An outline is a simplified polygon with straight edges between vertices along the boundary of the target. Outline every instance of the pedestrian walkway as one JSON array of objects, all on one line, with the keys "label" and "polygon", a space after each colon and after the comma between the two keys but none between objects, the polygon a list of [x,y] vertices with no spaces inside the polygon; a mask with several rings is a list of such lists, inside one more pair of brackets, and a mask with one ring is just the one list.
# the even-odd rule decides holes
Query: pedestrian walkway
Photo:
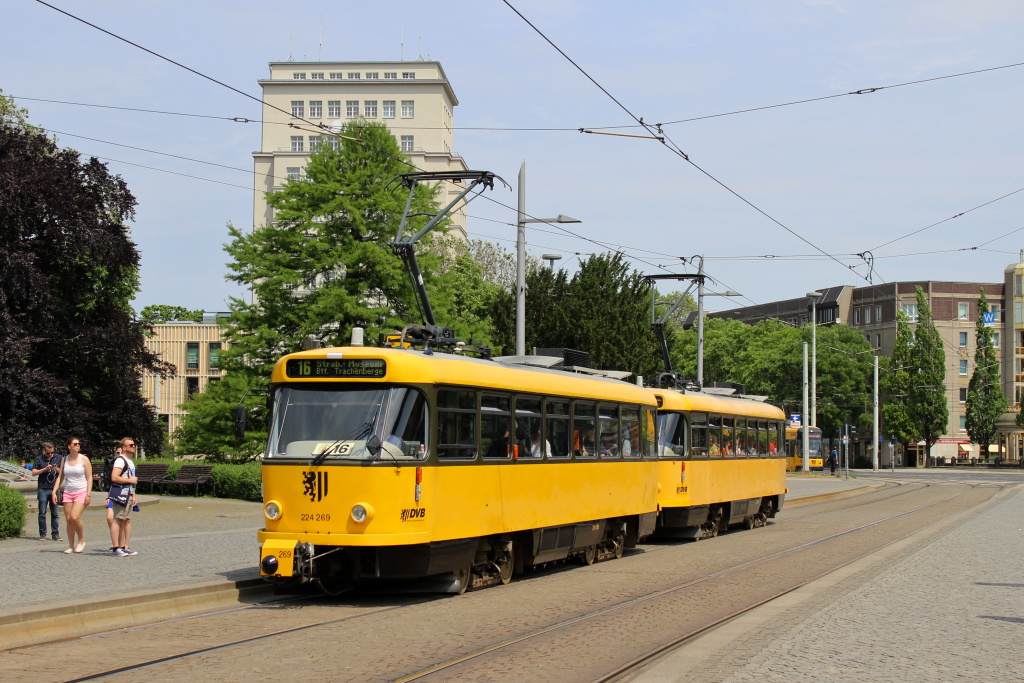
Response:
[{"label": "pedestrian walkway", "polygon": [[880,571],[877,557],[864,562],[863,566],[839,570],[779,600],[762,607],[674,652],[633,680],[649,683],[749,683],[794,683],[827,680],[884,682],[978,680],[1024,680],[1024,671],[1018,654],[1024,614],[1024,572],[1020,561],[1024,492],[1017,488],[982,509],[977,516]]}]

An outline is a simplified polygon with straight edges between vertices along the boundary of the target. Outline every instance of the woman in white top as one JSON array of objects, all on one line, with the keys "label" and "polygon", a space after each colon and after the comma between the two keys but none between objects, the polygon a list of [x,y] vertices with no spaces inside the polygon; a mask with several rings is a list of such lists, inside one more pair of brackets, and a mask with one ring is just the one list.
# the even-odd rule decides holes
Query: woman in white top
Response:
[{"label": "woman in white top", "polygon": [[[69,453],[62,463],[61,475],[65,483],[63,502],[69,547],[64,553],[81,553],[84,549],[84,529],[82,519],[82,514],[91,501],[92,470],[90,461],[85,455],[80,453],[80,438],[70,437],[67,443]],[[56,489],[53,495],[56,501]]]}]

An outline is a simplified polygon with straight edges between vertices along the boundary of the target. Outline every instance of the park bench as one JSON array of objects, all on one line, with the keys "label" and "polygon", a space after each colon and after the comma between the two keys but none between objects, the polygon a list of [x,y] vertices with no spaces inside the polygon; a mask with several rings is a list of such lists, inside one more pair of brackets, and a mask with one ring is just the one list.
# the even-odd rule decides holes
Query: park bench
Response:
[{"label": "park bench", "polygon": [[150,464],[142,463],[136,465],[137,487],[144,483],[150,483],[150,492],[152,493],[155,485],[161,482],[167,475],[169,465],[165,463],[163,464]]},{"label": "park bench", "polygon": [[105,476],[107,463],[101,459],[91,461],[92,471],[93,487],[100,491],[105,491],[109,490],[109,476]]},{"label": "park bench", "polygon": [[211,483],[211,495],[215,495],[215,483],[211,475],[213,466],[209,465],[182,465],[180,469],[173,478],[169,474],[157,482],[162,488],[168,485],[185,485],[189,484],[194,485],[194,495],[199,496],[199,486],[206,483]]}]

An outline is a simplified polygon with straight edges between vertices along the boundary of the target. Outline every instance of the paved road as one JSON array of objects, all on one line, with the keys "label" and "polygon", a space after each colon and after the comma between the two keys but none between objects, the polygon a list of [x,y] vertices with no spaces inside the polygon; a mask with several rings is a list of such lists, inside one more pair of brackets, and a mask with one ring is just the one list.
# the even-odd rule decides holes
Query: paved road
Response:
[{"label": "paved road", "polygon": [[[644,683],[765,682],[794,683],[825,680],[891,682],[981,680],[1024,681],[1024,667],[1019,656],[1024,627],[1024,564],[1020,560],[1024,544],[1024,492],[1018,487],[938,531],[932,541],[900,544],[834,573],[760,609],[680,649],[635,679]],[[897,477],[938,484],[977,477],[985,485],[1017,483],[1023,479],[1019,474],[987,473],[952,474],[897,471]],[[878,476],[866,472],[861,481]]]}]

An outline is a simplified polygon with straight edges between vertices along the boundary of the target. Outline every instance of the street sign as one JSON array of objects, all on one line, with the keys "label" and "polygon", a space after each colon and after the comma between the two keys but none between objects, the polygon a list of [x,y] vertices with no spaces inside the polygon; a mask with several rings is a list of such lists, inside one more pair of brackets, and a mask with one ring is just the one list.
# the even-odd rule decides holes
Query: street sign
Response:
[{"label": "street sign", "polygon": [[984,312],[983,315],[983,321],[984,325],[989,326],[995,326],[995,316],[996,316],[995,312]]},{"label": "street sign", "polygon": [[848,436],[844,435],[842,438],[842,442],[844,445],[848,445],[850,440]]},{"label": "street sign", "polygon": [[790,419],[790,427],[797,427],[801,426],[801,414],[791,414]]}]

